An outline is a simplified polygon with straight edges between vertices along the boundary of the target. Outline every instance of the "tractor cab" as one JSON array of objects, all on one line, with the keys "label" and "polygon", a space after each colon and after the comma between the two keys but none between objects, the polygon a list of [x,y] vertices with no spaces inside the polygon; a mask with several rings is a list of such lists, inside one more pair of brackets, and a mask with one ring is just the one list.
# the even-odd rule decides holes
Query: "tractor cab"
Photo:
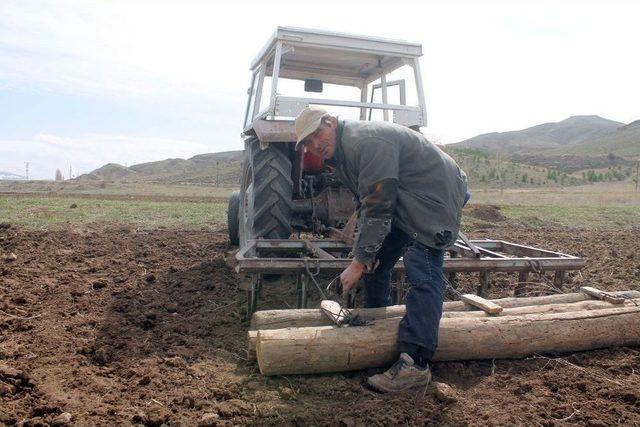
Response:
[{"label": "tractor cab", "polygon": [[[426,110],[419,61],[422,51],[421,45],[398,40],[287,27],[279,27],[251,64],[252,77],[248,91],[248,98],[243,125],[245,135],[255,132],[262,143],[292,141],[290,121],[309,105],[321,106],[333,114],[353,119],[389,121],[411,127],[426,126]],[[260,121],[275,121],[280,123],[269,126]]]}]

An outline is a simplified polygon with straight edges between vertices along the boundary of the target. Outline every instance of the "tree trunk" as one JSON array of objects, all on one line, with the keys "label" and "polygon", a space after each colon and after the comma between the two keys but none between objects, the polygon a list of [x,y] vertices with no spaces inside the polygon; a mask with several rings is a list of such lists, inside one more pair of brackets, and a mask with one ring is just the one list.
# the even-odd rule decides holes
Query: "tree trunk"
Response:
[{"label": "tree trunk", "polygon": [[[319,309],[286,309],[284,310],[272,310],[258,311],[253,314],[251,321],[250,329],[254,330],[273,329],[278,329],[290,327],[325,326],[330,326],[336,324]],[[351,309],[352,314],[360,316],[363,320],[370,320],[388,318],[403,316],[405,312],[405,305],[396,305],[387,307],[364,309]]]},{"label": "tree trunk", "polygon": [[[640,307],[633,306],[563,313],[527,314],[516,316],[443,318],[440,324],[439,346],[435,357],[436,361],[503,358],[516,358],[538,353],[581,351],[611,346],[640,345]],[[378,320],[368,326],[339,328],[329,326],[267,330],[258,331],[257,356],[261,373],[268,375],[303,374],[357,370],[390,365],[397,357],[397,334],[400,317]]]},{"label": "tree trunk", "polygon": [[[252,317],[250,329],[254,330],[271,329],[277,329],[290,327],[326,326],[333,325],[332,321],[323,314],[320,309],[291,309],[287,310],[268,310],[255,312]],[[507,298],[489,300],[505,309],[509,308],[540,305],[570,303],[593,300],[590,296],[583,293],[571,293],[537,297]],[[405,312],[405,305],[399,305],[372,309],[353,309],[352,313],[360,315],[364,320],[371,320],[403,316]],[[476,308],[460,301],[444,302],[444,312],[457,311],[480,311]],[[617,292],[609,292],[609,294],[629,298],[640,298],[640,291],[621,291]]]},{"label": "tree trunk", "polygon": [[[607,301],[593,300],[589,300],[575,303],[557,304],[537,305],[504,309],[498,316],[512,316],[528,314],[557,313],[561,313],[594,310],[621,307],[621,305],[615,305]],[[404,306],[391,306],[389,312],[387,313],[380,309],[373,309],[365,312],[368,316],[368,320],[372,321],[378,319],[397,317],[404,315]],[[483,311],[480,310],[476,311],[454,311],[444,312],[442,318],[459,318],[463,317],[472,318],[484,318],[490,316]],[[248,361],[252,363],[256,361],[256,350],[258,330],[249,330],[247,336],[248,341],[247,354]],[[640,298],[626,300],[623,306],[640,306]],[[402,307],[401,315],[396,316],[391,316],[392,313],[398,313],[398,307]],[[321,324],[317,326],[332,326],[332,323],[325,325]],[[276,329],[267,326],[265,329]],[[281,310],[292,312],[296,310]],[[303,312],[312,310],[298,310]],[[375,317],[375,315],[380,315],[380,317]],[[383,316],[389,314],[386,318]]]}]

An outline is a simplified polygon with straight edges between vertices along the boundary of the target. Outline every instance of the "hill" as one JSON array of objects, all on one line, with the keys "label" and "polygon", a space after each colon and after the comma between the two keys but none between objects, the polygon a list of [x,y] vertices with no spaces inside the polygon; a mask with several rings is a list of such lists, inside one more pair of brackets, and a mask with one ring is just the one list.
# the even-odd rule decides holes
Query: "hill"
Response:
[{"label": "hill", "polygon": [[[552,185],[573,185],[590,182],[628,180],[635,172],[635,156],[640,155],[640,120],[627,125],[595,116],[574,116],[560,122],[542,124],[518,131],[484,134],[459,143],[446,145],[445,149],[465,170],[472,186],[493,187],[542,187]],[[226,152],[202,154],[186,159],[169,159],[139,164],[127,167],[110,163],[77,179],[81,181],[86,179],[169,184],[196,184],[236,186],[240,181],[243,151],[230,151]]]},{"label": "hill", "polygon": [[633,167],[640,154],[640,120],[627,125],[596,116],[574,116],[560,122],[542,124],[518,131],[484,134],[458,143],[447,145],[454,150],[475,150],[491,156],[500,156],[515,162],[550,169],[569,174],[582,171],[599,171],[606,175],[608,171],[614,175],[622,173],[628,176],[628,169]]},{"label": "hill", "polygon": [[8,172],[0,171],[0,180],[25,180],[26,178],[24,176]]},{"label": "hill", "polygon": [[135,171],[131,169],[121,165],[114,163],[109,163],[87,174],[82,175],[76,179],[83,180],[122,180],[128,178],[132,175],[135,175]]},{"label": "hill", "polygon": [[450,146],[456,148],[471,148],[487,152],[496,152],[500,150],[505,154],[541,154],[555,149],[557,155],[569,147],[578,147],[587,142],[596,140],[614,133],[618,128],[623,127],[623,123],[613,121],[596,116],[574,116],[560,122],[542,124],[521,130],[498,133],[492,133],[480,135]]},{"label": "hill", "polygon": [[139,164],[128,167],[111,163],[77,178],[78,181],[89,180],[121,181],[134,182],[149,182],[169,184],[192,183],[231,185],[238,184],[243,151],[229,151],[219,153],[201,154],[188,159],[169,159]]},{"label": "hill", "polygon": [[640,156],[640,119],[627,125],[620,126],[613,131],[596,139],[589,139],[578,145],[558,150],[549,151],[550,154],[588,155],[592,156],[613,154],[617,156],[636,158]]},{"label": "hill", "polygon": [[584,181],[580,175],[572,174],[555,170],[544,165],[534,165],[522,163],[504,157],[492,155],[480,150],[457,148],[447,145],[444,150],[455,160],[466,173],[471,187],[498,188],[511,188],[577,185]]}]

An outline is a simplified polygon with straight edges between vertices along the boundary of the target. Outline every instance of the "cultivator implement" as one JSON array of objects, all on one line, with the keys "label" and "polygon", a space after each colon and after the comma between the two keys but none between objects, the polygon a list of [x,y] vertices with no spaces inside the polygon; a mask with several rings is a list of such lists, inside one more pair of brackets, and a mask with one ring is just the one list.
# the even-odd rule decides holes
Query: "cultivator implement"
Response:
[{"label": "cultivator implement", "polygon": [[[296,239],[258,239],[249,241],[236,255],[237,262],[236,271],[250,279],[246,282],[247,300],[247,319],[256,310],[259,294],[264,281],[263,274],[293,275],[296,279],[298,294],[298,308],[306,308],[309,282],[321,273],[339,274],[349,265],[352,246],[348,240]],[[518,273],[519,282],[526,282],[530,273],[542,274],[553,271],[553,284],[559,289],[564,281],[566,272],[582,268],[586,263],[582,258],[562,253],[500,240],[469,240],[460,238],[453,247],[445,253],[444,272],[450,283],[455,287],[457,273],[478,273],[477,295],[485,297],[488,292],[491,274],[497,272],[507,272]],[[404,266],[401,258],[394,268],[394,283],[403,283]],[[392,296],[394,305],[400,302],[401,286],[395,286]]]}]

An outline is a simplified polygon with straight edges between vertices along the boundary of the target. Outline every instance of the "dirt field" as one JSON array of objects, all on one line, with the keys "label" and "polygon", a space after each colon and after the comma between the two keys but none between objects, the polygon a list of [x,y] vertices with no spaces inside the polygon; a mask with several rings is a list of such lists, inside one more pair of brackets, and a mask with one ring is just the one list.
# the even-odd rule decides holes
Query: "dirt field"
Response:
[{"label": "dirt field", "polygon": [[[434,365],[434,379],[449,384],[457,392],[457,401],[445,403],[420,389],[394,396],[376,394],[363,387],[364,379],[377,370],[344,374],[265,378],[245,358],[244,293],[238,289],[238,279],[225,261],[234,254],[227,245],[224,225],[200,230],[173,228],[142,229],[129,225],[70,225],[40,230],[7,224],[0,226],[0,255],[16,254],[0,260],[0,425],[64,425],[66,413],[71,414],[71,425],[342,425],[578,425],[601,426],[615,424],[640,425],[640,348],[609,349],[565,355],[548,355],[513,361],[475,361],[460,363],[442,363]],[[563,290],[572,291],[585,284],[608,290],[640,289],[640,228],[637,224],[615,228],[572,229],[546,224],[535,228],[487,213],[492,216],[470,230],[469,236],[501,238],[586,256],[589,262],[584,271],[570,274]],[[260,308],[282,308],[295,304],[294,287],[281,284],[266,290]],[[517,275],[495,275],[490,296],[512,296]],[[544,279],[527,289],[536,295],[550,291]],[[461,281],[462,290],[472,290],[474,276]]]}]

